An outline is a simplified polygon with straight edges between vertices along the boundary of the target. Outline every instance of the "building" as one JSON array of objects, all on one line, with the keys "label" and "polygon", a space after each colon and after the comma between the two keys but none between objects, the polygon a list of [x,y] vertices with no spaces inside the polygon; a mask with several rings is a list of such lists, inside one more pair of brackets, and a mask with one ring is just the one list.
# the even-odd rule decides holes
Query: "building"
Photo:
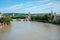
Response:
[{"label": "building", "polygon": [[60,14],[55,14],[53,15],[54,17],[52,21],[55,23],[60,23]]},{"label": "building", "polygon": [[27,22],[28,21],[31,20],[31,16],[30,12],[29,12],[26,17]]}]

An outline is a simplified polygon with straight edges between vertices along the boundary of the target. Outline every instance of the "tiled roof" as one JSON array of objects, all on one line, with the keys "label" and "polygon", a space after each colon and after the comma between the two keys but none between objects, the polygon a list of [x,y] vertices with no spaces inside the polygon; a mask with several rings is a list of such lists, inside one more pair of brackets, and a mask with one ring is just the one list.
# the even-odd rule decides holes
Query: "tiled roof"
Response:
[{"label": "tiled roof", "polygon": [[60,16],[60,14],[55,14],[55,16]]}]

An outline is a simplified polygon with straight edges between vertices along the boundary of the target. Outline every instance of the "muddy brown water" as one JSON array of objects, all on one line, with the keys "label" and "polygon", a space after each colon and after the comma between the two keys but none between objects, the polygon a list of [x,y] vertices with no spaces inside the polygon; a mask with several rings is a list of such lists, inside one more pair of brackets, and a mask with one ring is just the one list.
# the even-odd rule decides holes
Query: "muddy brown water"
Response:
[{"label": "muddy brown water", "polygon": [[0,31],[1,31],[0,34],[0,40],[60,40],[60,26],[54,25],[55,24],[43,23],[39,22],[25,21],[15,21],[11,22],[11,25],[6,28],[5,28],[1,30]]}]

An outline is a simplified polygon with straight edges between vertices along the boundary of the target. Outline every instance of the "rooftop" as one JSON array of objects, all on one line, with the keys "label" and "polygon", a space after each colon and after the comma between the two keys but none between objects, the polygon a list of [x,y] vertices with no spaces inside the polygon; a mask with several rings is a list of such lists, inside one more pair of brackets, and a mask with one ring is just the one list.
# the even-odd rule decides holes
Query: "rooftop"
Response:
[{"label": "rooftop", "polygon": [[60,16],[60,14],[55,14],[55,16]]}]

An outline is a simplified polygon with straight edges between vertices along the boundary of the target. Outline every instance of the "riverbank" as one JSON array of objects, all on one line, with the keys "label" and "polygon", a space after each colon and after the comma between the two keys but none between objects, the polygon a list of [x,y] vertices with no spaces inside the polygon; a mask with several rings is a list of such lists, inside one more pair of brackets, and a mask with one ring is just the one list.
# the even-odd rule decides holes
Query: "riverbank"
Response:
[{"label": "riverbank", "polygon": [[0,19],[0,29],[4,29],[5,28],[9,25],[10,25],[10,21],[13,19],[9,16],[2,16]]},{"label": "riverbank", "polygon": [[10,25],[10,23],[6,22],[8,23],[0,23],[0,29],[2,29]]},{"label": "riverbank", "polygon": [[[60,26],[60,24],[49,22],[45,22],[47,21],[43,22],[45,21],[33,21],[35,22],[39,22],[44,23],[53,24],[59,26]],[[31,19],[31,21],[32,21],[32,20]]]}]

